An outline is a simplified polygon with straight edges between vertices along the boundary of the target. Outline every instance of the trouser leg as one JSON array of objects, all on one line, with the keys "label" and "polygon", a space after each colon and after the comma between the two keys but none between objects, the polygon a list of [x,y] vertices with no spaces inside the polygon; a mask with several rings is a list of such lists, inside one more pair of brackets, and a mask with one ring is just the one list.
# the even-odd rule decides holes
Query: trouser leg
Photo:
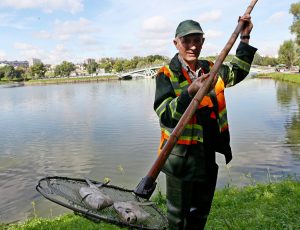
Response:
[{"label": "trouser leg", "polygon": [[214,194],[216,184],[217,176],[217,165],[216,168],[211,171],[208,176],[207,180],[202,182],[195,182],[194,181],[191,195],[191,199],[190,210],[187,218],[187,222],[186,229],[193,230],[193,229],[197,230],[204,229],[210,210]]},{"label": "trouser leg", "polygon": [[216,165],[209,173],[206,179],[200,182],[199,181],[195,182],[184,181],[172,176],[166,176],[167,188],[167,214],[169,225],[169,230],[183,230],[204,229],[211,206],[214,194],[216,184],[218,167]]},{"label": "trouser leg", "polygon": [[168,229],[171,230],[180,230],[184,229],[185,221],[186,223],[185,219],[189,209],[189,197],[185,196],[187,192],[185,190],[189,189],[187,187],[182,180],[178,179],[178,178],[166,175],[167,191],[166,189],[167,201],[167,215],[169,227]]}]

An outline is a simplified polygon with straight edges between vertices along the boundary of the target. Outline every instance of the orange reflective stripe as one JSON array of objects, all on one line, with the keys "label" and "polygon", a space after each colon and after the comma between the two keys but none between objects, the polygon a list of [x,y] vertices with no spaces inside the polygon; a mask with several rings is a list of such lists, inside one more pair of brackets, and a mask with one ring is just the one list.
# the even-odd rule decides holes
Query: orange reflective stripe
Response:
[{"label": "orange reflective stripe", "polygon": [[182,72],[184,76],[189,83],[190,85],[192,82],[189,75],[188,74],[186,70],[182,67],[181,68]]},{"label": "orange reflective stripe", "polygon": [[171,78],[171,74],[167,67],[165,66],[161,67],[163,68],[159,68],[161,69],[157,72],[159,73],[157,74],[162,73],[168,77],[169,78]]},{"label": "orange reflective stripe", "polygon": [[204,96],[199,106],[198,107],[199,109],[206,106],[211,107],[213,107],[213,104],[209,96]]}]

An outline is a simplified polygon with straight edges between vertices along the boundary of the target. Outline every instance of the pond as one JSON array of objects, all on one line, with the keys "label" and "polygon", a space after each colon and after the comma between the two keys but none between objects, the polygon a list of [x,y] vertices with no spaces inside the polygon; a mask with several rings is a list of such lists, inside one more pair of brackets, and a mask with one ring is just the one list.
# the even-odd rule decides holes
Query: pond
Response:
[{"label": "pond", "polygon": [[[96,83],[70,84],[0,88],[0,102],[1,106],[0,121],[0,182],[0,221],[5,223],[24,219],[35,214],[39,216],[50,216],[69,211],[41,197],[35,189],[38,180],[46,176],[64,176],[78,178],[87,177],[101,182],[106,177],[110,178],[112,184],[133,190],[139,182],[147,173],[156,158],[160,134],[158,119],[153,109],[153,102],[155,90],[155,80],[149,79],[128,81],[109,81]],[[225,165],[223,156],[218,155],[217,159],[220,168],[217,187],[221,188],[229,184],[234,184],[240,186],[258,181],[273,181],[285,176],[299,174],[300,166],[300,86],[271,80],[247,79],[238,85],[226,90],[226,94],[232,147],[234,157],[229,167]],[[164,177],[162,173],[158,179],[159,189],[164,190]]]}]

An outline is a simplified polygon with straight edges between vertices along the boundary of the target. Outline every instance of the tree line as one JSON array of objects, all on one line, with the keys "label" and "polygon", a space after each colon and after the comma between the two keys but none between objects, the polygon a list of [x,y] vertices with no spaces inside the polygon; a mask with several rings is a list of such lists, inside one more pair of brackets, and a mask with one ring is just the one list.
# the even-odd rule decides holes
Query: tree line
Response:
[{"label": "tree line", "polygon": [[[155,65],[162,65],[170,60],[167,57],[159,55],[148,55],[150,56],[142,57],[136,56],[131,59],[117,58],[102,58],[97,61],[92,59],[87,63],[83,63],[83,73],[90,74],[96,73],[97,71],[101,69],[105,71],[105,73],[111,73],[113,74],[121,72],[139,68],[143,68]],[[24,67],[18,67],[14,68],[13,66],[7,65],[0,68],[0,79],[7,80],[13,80],[20,81],[32,79],[39,79],[53,77],[66,77],[70,76],[72,72],[76,71],[76,66],[73,62],[64,61],[60,64],[56,65],[54,69],[50,70],[50,65],[46,65],[40,62],[34,64],[28,68]]]}]

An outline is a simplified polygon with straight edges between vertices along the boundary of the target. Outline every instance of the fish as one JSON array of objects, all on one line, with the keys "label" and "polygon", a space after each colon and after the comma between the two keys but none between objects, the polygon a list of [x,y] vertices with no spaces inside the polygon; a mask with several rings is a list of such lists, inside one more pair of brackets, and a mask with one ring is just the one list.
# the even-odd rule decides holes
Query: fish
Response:
[{"label": "fish", "polygon": [[133,224],[139,222],[143,222],[151,215],[148,213],[142,208],[139,206],[146,205],[150,205],[154,203],[152,202],[143,203],[132,201],[126,201],[128,202],[120,201],[116,201],[118,202],[114,202],[113,206],[119,215],[122,221],[126,223]]},{"label": "fish", "polygon": [[[98,187],[94,184],[88,179],[87,178],[85,179],[88,185],[88,186],[81,187],[79,190],[79,193],[82,198],[82,202],[83,201],[92,208],[97,210],[101,210],[112,205],[113,204],[113,200],[106,194],[104,192],[100,191],[99,187]],[[105,184],[100,184],[100,189],[103,185]]]}]

